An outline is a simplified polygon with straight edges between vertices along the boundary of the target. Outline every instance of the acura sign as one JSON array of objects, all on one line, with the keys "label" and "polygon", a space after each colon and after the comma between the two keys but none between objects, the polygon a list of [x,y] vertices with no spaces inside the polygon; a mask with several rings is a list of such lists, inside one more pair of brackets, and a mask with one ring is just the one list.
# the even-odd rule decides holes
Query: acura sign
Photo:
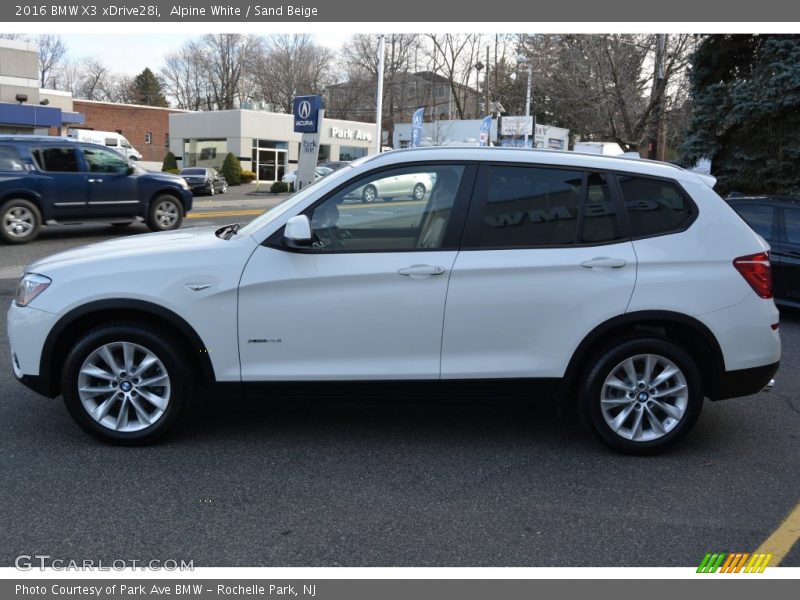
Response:
[{"label": "acura sign", "polygon": [[319,121],[318,116],[319,112],[322,107],[322,100],[321,96],[299,96],[294,99],[293,109],[294,117],[294,132],[301,133],[317,133],[319,130]]}]

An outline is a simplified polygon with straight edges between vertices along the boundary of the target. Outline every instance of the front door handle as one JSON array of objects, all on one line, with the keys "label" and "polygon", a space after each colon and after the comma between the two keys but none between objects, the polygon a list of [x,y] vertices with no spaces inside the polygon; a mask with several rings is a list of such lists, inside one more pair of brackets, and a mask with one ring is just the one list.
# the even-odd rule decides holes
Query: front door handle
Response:
[{"label": "front door handle", "polygon": [[89,178],[88,181],[90,183],[102,183],[103,181],[103,179],[99,178]]},{"label": "front door handle", "polygon": [[582,261],[581,266],[587,268],[619,268],[623,267],[627,264],[625,260],[621,258],[597,257],[583,262]]},{"label": "front door handle", "polygon": [[409,267],[400,269],[396,272],[400,275],[407,276],[414,278],[423,278],[435,275],[440,275],[445,272],[445,268],[441,266],[419,265],[413,265]]}]

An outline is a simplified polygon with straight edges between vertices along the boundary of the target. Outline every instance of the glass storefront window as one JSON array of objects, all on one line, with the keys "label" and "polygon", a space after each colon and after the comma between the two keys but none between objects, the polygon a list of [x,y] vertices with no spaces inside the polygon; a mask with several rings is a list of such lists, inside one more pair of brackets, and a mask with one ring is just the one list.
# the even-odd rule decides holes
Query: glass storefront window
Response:
[{"label": "glass storefront window", "polygon": [[364,147],[342,146],[340,148],[340,153],[339,160],[344,161],[351,161],[366,156],[368,152],[368,149]]},{"label": "glass storefront window", "polygon": [[184,140],[183,163],[183,167],[205,167],[220,168],[228,152],[226,139],[198,139],[194,139]]}]

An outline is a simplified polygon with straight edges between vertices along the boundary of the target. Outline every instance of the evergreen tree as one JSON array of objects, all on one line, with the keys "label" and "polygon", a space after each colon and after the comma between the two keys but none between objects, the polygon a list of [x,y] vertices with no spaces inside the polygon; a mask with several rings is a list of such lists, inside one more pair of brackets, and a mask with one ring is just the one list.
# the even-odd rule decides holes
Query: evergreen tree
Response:
[{"label": "evergreen tree", "polygon": [[176,170],[178,169],[177,160],[175,155],[170,151],[165,156],[162,166],[162,172],[166,172]]},{"label": "evergreen tree", "polygon": [[220,170],[222,174],[223,174],[229,185],[236,186],[241,184],[242,170],[240,162],[232,152],[229,152],[224,161]]},{"label": "evergreen tree", "polygon": [[168,103],[163,92],[163,82],[148,68],[146,68],[132,80],[132,94],[135,103],[144,105],[162,107],[167,107]]},{"label": "evergreen tree", "polygon": [[724,194],[730,191],[800,195],[800,97],[800,35],[715,35],[707,38],[700,44],[692,59],[691,82],[694,112],[683,148],[683,162],[691,166],[700,158],[710,158],[713,173],[718,179],[717,191]]}]

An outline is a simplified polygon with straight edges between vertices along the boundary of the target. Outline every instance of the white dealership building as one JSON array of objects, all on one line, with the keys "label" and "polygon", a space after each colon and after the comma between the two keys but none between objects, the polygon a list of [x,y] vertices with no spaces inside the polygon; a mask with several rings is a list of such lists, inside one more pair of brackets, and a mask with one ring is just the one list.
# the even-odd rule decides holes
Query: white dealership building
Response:
[{"label": "white dealership building", "polygon": [[[202,166],[219,168],[228,153],[233,152],[239,159],[243,169],[255,172],[258,179],[264,182],[280,181],[284,174],[296,170],[301,134],[293,132],[293,115],[259,110],[236,109],[208,112],[190,112],[171,114],[169,118],[169,147],[182,167]],[[324,118],[321,125],[319,161],[332,160],[352,160],[375,152],[376,127],[374,123],[358,122]]]}]

